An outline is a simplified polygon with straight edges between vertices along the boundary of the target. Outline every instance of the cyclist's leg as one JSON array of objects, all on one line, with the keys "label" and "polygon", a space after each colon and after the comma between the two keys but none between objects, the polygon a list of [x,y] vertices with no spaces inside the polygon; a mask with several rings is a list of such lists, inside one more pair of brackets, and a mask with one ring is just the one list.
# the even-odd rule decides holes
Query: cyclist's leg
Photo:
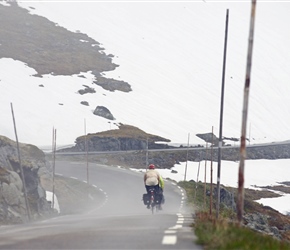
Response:
[{"label": "cyclist's leg", "polygon": [[149,190],[150,186],[146,185],[145,186],[147,193],[149,193]]},{"label": "cyclist's leg", "polygon": [[149,190],[150,186],[146,185],[145,186],[147,193],[148,201],[147,208],[150,209],[149,198]]}]

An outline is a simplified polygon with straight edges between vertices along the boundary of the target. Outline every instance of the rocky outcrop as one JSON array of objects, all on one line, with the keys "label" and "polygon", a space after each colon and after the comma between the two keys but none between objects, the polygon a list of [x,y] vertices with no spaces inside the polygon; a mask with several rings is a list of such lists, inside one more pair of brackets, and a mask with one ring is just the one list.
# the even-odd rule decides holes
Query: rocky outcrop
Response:
[{"label": "rocky outcrop", "polygon": [[96,93],[95,89],[90,87],[86,85],[83,85],[85,88],[78,91],[79,94],[83,95],[89,93]]},{"label": "rocky outcrop", "polygon": [[282,238],[282,234],[290,230],[290,225],[286,226],[281,230],[280,230],[275,226],[271,226],[268,221],[269,217],[266,215],[257,212],[255,213],[245,214],[243,218],[246,226],[258,232],[265,234],[270,235],[277,239],[281,240]]},{"label": "rocky outcrop", "polygon": [[86,151],[86,139],[87,143],[88,151],[116,151],[139,150],[145,150],[148,143],[148,148],[152,149],[163,148],[169,148],[167,145],[155,143],[157,142],[161,142],[163,141],[168,142],[169,140],[158,136],[149,134],[133,126],[121,124],[118,124],[119,129],[106,131],[94,134],[88,134],[87,137],[83,136],[76,138],[76,145],[72,148],[66,149],[61,151]]},{"label": "rocky outcrop", "polygon": [[[127,138],[104,138],[96,136],[91,138],[88,142],[88,146],[90,150],[99,151],[118,151],[122,150],[122,151],[138,149],[145,149],[146,147],[146,141],[142,141],[137,139]],[[84,145],[79,144],[80,148],[84,149],[83,147]]]},{"label": "rocky outcrop", "polygon": [[[17,149],[15,142],[3,136],[0,136],[0,223],[21,223],[27,221],[28,217],[28,213],[26,209],[26,205],[24,197],[24,192],[23,183]],[[49,203],[46,199],[46,193],[41,184],[41,176],[50,175],[45,159],[44,153],[36,147],[32,145],[19,143],[21,162],[26,185],[27,197],[31,218],[29,219],[36,219],[47,215],[53,213]]]},{"label": "rocky outcrop", "polygon": [[121,81],[109,78],[106,78],[99,76],[95,78],[98,80],[93,82],[106,90],[114,92],[116,90],[124,92],[128,92],[132,91],[131,87],[127,82],[123,81]]},{"label": "rocky outcrop", "polygon": [[[284,234],[290,231],[290,225],[288,224],[282,228],[278,228],[277,226],[271,225],[271,219],[272,219],[270,215],[261,213],[262,212],[250,212],[252,213],[247,212],[249,213],[244,213],[243,220],[243,224],[247,227],[257,232],[273,236],[275,238],[281,240],[282,238],[282,234]],[[229,191],[225,188],[221,187],[220,192],[220,205],[235,212],[236,214],[236,211],[235,194]],[[217,190],[217,189],[215,186],[213,195],[215,198]],[[265,207],[263,208],[267,208],[272,211],[278,212],[269,207]],[[211,193],[207,193],[208,195]]]}]

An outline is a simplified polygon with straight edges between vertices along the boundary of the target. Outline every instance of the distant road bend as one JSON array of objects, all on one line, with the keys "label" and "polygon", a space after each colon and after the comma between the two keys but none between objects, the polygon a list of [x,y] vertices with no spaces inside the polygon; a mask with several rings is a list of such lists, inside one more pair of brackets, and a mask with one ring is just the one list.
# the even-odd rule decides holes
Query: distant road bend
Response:
[{"label": "distant road bend", "polygon": [[[145,191],[143,184],[143,174],[133,171],[121,168],[94,164],[90,163],[90,184],[102,192],[102,199],[94,209],[83,214],[78,214],[61,216],[48,220],[18,225],[0,227],[0,249],[203,249],[194,243],[195,237],[191,227],[190,226],[193,221],[192,213],[186,206],[186,196],[183,190],[175,184],[168,181],[165,182],[165,202],[163,210],[153,215],[144,205],[142,201],[142,195]],[[65,176],[85,181],[87,177],[86,168],[86,164],[81,162],[56,161],[56,173]]]}]

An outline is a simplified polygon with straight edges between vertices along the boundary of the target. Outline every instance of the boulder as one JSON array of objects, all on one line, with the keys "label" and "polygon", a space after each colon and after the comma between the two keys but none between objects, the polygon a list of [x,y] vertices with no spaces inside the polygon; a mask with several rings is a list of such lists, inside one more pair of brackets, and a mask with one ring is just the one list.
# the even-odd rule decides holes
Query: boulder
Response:
[{"label": "boulder", "polygon": [[115,120],[114,116],[111,113],[106,107],[102,106],[97,106],[93,113],[95,115],[100,116],[109,120]]},{"label": "boulder", "polygon": [[[220,203],[229,208],[235,211],[236,211],[236,204],[234,198],[234,194],[230,192],[224,188],[220,188]],[[216,196],[217,189],[215,186],[213,193],[214,191],[214,194],[212,195]]]}]

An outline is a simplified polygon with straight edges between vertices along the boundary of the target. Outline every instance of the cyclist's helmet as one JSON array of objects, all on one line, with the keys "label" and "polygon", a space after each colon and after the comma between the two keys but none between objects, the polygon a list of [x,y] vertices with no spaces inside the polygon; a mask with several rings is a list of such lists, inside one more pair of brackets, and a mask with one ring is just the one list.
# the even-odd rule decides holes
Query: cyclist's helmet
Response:
[{"label": "cyclist's helmet", "polygon": [[149,167],[149,169],[155,169],[155,165],[154,164],[150,164]]}]

